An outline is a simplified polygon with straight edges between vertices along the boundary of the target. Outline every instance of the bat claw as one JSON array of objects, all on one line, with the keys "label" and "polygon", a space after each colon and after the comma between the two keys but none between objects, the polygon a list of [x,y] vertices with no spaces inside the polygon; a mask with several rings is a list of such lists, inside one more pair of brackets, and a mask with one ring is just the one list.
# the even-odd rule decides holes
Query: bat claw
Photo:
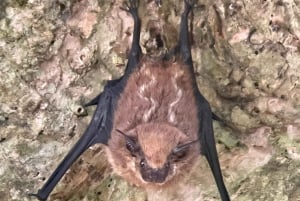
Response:
[{"label": "bat claw", "polygon": [[133,14],[133,13],[137,13],[138,8],[139,0],[127,0],[123,2],[123,6],[121,7],[120,8],[120,9],[130,13]]},{"label": "bat claw", "polygon": [[163,6],[162,5],[162,1],[160,0],[155,0],[156,5],[159,7]]},{"label": "bat claw", "polygon": [[28,193],[27,195],[31,197],[34,197],[41,201],[45,201],[47,199],[42,198],[38,193]]}]

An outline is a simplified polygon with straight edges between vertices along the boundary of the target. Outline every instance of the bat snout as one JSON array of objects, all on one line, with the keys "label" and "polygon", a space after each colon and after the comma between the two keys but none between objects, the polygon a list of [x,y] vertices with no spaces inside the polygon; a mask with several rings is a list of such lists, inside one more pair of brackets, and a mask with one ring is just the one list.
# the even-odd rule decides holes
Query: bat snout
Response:
[{"label": "bat snout", "polygon": [[146,172],[142,173],[142,177],[144,180],[144,181],[148,182],[159,183],[163,183],[165,181],[168,174],[168,170],[162,169],[157,169],[159,170],[152,169],[154,170],[150,170]]},{"label": "bat snout", "polygon": [[168,163],[161,168],[153,168],[149,167],[143,168],[141,169],[141,173],[143,180],[147,182],[158,183],[163,183],[165,182],[169,172],[170,167]]}]

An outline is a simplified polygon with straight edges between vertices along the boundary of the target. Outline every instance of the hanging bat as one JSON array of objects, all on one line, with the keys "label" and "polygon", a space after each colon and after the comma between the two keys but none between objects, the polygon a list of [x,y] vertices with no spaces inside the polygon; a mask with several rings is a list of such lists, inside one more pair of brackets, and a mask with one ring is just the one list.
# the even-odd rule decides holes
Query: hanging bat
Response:
[{"label": "hanging bat", "polygon": [[[99,143],[106,145],[108,158],[115,172],[132,184],[146,188],[158,186],[162,188],[172,182],[174,178],[190,169],[200,153],[207,158],[221,196],[222,201],[230,201],[228,193],[224,184],[216,150],[212,123],[212,119],[218,119],[211,111],[209,104],[198,89],[194,72],[189,38],[188,23],[188,16],[194,5],[194,0],[184,0],[185,8],[181,17],[179,41],[175,48],[162,59],[152,58],[143,55],[139,44],[141,24],[138,14],[138,0],[127,0],[122,9],[130,13],[134,21],[134,25],[132,45],[124,75],[118,79],[109,81],[102,92],[85,106],[97,105],[94,115],[88,127],[83,135],[59,165],[41,189],[35,194],[30,194],[41,200],[46,200],[56,185],[75,160],[87,149],[94,144]],[[176,56],[176,62],[168,58]]]}]

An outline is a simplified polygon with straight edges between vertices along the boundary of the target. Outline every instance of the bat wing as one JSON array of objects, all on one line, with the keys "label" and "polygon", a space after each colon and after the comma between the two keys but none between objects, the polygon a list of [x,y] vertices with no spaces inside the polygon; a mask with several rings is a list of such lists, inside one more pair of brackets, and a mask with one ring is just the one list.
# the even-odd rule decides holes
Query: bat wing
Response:
[{"label": "bat wing", "polygon": [[107,85],[102,93],[97,96],[97,105],[96,110],[90,123],[88,127],[85,132],[61,162],[49,178],[42,188],[38,190],[37,194],[29,194],[32,196],[36,196],[40,200],[46,200],[49,195],[56,185],[60,180],[65,173],[81,154],[87,149],[96,143],[108,144],[107,143],[110,137],[110,133],[112,128],[112,124],[113,116],[115,108],[115,103],[121,91],[123,83],[118,81],[119,84],[114,86]]},{"label": "bat wing", "polygon": [[[213,129],[212,124],[213,119],[219,120],[220,118],[216,115],[211,112],[210,106],[206,99],[203,97],[198,88],[195,76],[193,75],[193,79],[194,89],[195,89],[194,94],[196,98],[198,110],[198,115],[200,127],[199,133],[198,133],[201,146],[201,152],[206,158],[212,171],[214,177],[221,196],[222,201],[230,201],[230,199],[226,188],[223,179],[216,149]],[[191,74],[195,75],[193,65],[191,50],[189,39],[188,16],[193,7],[195,0],[185,0],[185,9],[181,17],[180,30],[179,41],[177,46],[173,50],[172,54],[179,54],[182,59],[184,63],[188,68]]]},{"label": "bat wing", "polygon": [[96,143],[108,144],[107,143],[109,139],[112,128],[114,112],[116,109],[116,103],[126,84],[127,79],[138,65],[140,61],[142,54],[141,49],[139,44],[140,36],[140,28],[141,26],[137,11],[138,6],[136,1],[129,0],[129,1],[125,3],[125,8],[121,8],[131,14],[134,20],[134,27],[132,45],[128,58],[128,62],[125,71],[124,75],[120,78],[115,80],[109,81],[105,87],[103,92],[98,95],[98,96],[84,106],[97,105],[96,110],[90,123],[88,127],[82,136],[65,157],[52,174],[41,189],[37,193],[28,195],[34,196],[41,200],[47,200],[49,195],[65,173],[80,155],[87,149]]},{"label": "bat wing", "polygon": [[198,116],[200,121],[200,125],[199,138],[201,145],[201,154],[203,154],[206,158],[212,171],[214,177],[221,197],[222,201],[230,201],[230,199],[225,185],[223,179],[218,158],[215,142],[212,121],[212,113],[209,104],[201,94],[198,90],[196,97],[198,105]]}]

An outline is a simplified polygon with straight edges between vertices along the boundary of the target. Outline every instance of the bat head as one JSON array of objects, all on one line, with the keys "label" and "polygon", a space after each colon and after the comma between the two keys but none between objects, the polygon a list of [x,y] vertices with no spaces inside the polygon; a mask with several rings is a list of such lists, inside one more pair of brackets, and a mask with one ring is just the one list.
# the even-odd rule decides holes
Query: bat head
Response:
[{"label": "bat head", "polygon": [[[177,175],[181,168],[191,163],[191,161],[197,153],[195,150],[195,145],[198,140],[191,141],[185,134],[175,127],[167,124],[149,123],[145,123],[126,133],[120,130],[116,130],[121,138],[123,138],[123,146],[125,149],[118,153],[124,152],[121,154],[115,153],[111,153],[112,157],[116,159],[112,162],[113,166],[121,176],[125,177],[130,182],[140,186],[144,186],[148,184],[152,185],[163,185],[169,182],[173,177]],[[121,160],[125,163],[119,163],[115,160]],[[111,150],[109,151],[113,152],[115,151]]]}]

